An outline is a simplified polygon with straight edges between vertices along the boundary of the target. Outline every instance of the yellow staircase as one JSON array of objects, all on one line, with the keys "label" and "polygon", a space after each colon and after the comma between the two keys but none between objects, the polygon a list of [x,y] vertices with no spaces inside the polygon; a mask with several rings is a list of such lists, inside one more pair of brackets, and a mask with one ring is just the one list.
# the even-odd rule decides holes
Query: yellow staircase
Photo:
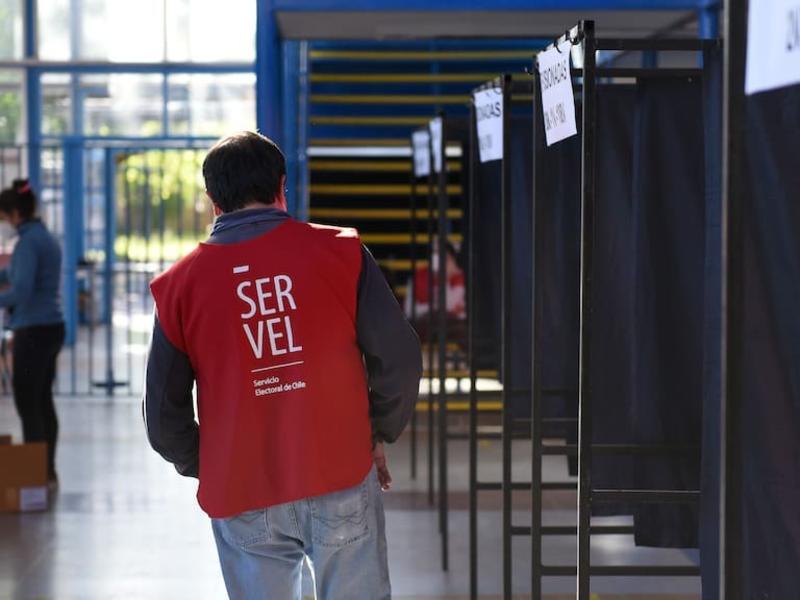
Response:
[{"label": "yellow staircase", "polygon": [[[310,200],[309,217],[316,222],[357,227],[398,295],[404,295],[410,274],[412,205],[418,218],[416,258],[424,265],[426,252],[429,191],[428,181],[412,181],[409,140],[413,130],[426,126],[439,109],[446,109],[448,116],[464,120],[468,114],[467,103],[472,89],[504,72],[523,74],[531,59],[534,44],[519,43],[480,47],[473,42],[449,42],[438,47],[420,43],[394,44],[388,49],[356,45],[352,48],[322,44],[311,45],[309,56],[310,72],[309,147]],[[463,239],[464,193],[460,147],[450,139],[448,161],[448,204],[449,240],[457,244]]]}]

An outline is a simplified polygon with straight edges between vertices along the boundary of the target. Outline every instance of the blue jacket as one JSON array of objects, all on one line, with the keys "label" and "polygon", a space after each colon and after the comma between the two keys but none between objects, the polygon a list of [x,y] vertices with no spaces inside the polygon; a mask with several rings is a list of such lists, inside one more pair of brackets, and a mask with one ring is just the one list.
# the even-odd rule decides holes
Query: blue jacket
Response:
[{"label": "blue jacket", "polygon": [[31,326],[56,324],[63,321],[60,290],[61,282],[61,250],[57,241],[39,219],[31,219],[18,226],[19,238],[14,249],[8,268],[0,271],[0,284],[11,284],[8,288],[0,293],[0,307],[13,308],[10,325],[13,330]]}]

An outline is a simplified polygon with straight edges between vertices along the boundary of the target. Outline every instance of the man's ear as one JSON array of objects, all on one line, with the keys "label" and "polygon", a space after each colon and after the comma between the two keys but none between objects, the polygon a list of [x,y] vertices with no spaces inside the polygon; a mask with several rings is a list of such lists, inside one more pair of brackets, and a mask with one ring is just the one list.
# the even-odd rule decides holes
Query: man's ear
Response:
[{"label": "man's ear", "polygon": [[215,217],[219,217],[223,212],[222,210],[217,204],[208,192],[206,189],[206,195],[212,205],[213,213]]},{"label": "man's ear", "polygon": [[288,208],[286,196],[286,177],[284,174],[281,178],[278,192],[275,201],[276,206],[285,212],[288,212]]}]

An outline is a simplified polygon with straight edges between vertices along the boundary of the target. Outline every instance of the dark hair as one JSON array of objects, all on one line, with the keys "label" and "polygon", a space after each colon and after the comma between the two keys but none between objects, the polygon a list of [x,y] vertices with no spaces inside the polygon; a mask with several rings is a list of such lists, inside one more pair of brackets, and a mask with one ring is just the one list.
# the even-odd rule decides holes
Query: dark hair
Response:
[{"label": "dark hair", "polygon": [[10,214],[16,210],[21,218],[25,220],[32,218],[35,214],[36,210],[36,197],[31,187],[29,180],[25,179],[15,179],[11,187],[3,190],[0,194],[0,212]]},{"label": "dark hair", "polygon": [[273,204],[280,192],[281,179],[286,173],[286,163],[283,153],[273,141],[255,132],[241,132],[221,140],[210,149],[203,163],[202,170],[207,192],[216,205],[225,213],[240,209],[250,203],[256,202],[268,205]]}]

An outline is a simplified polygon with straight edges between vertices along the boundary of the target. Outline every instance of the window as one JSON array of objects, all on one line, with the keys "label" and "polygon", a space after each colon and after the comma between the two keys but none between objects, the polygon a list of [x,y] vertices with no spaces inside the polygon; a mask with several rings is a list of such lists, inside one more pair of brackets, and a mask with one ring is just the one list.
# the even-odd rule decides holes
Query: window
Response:
[{"label": "window", "polygon": [[[81,59],[120,62],[160,62],[165,60],[178,62],[253,61],[255,56],[255,17],[256,5],[254,0],[226,0],[224,6],[208,0],[39,0],[38,10],[39,18],[40,57],[49,60]],[[21,0],[0,0],[0,8],[6,3],[17,3]]]},{"label": "window", "polygon": [[72,132],[72,110],[71,87],[72,76],[68,74],[48,73],[41,76],[42,91],[42,119],[41,130],[44,135],[64,135]]},{"label": "window", "polygon": [[[90,72],[69,69],[42,74],[42,133],[47,136],[67,135],[148,137],[166,135],[189,136],[214,136],[255,126],[255,74],[246,66],[247,72],[167,74],[162,62],[215,63],[251,63],[255,56],[256,3],[252,0],[226,0],[224,7],[208,0],[38,0],[39,55],[42,60],[132,63],[149,63],[146,68],[118,67],[126,72],[115,72],[115,66],[102,67]],[[0,0],[0,8],[9,2],[22,0]]]},{"label": "window", "polygon": [[174,135],[209,136],[218,136],[238,130],[255,128],[255,74],[229,74],[223,75],[201,74],[193,74],[169,76],[169,99],[168,106],[170,133]]},{"label": "window", "polygon": [[38,9],[40,46],[39,51],[40,58],[48,60],[65,60],[74,59],[125,62],[158,62],[164,59],[164,0],[137,0],[133,2],[114,0],[39,0]]},{"label": "window", "polygon": [[219,3],[205,0],[167,0],[166,8],[167,46],[167,60],[179,62],[212,62],[216,61],[247,62],[255,60],[256,2],[252,0],[226,0],[222,9]]},{"label": "window", "polygon": [[0,144],[10,144],[19,142],[23,138],[22,129],[22,115],[23,105],[22,82],[22,73],[18,71],[0,70]]},{"label": "window", "polygon": [[84,126],[83,131],[86,135],[117,136],[154,136],[163,134],[162,120],[163,110],[163,75],[119,74],[81,75],[80,84],[80,92],[82,97]]},{"label": "window", "polygon": [[7,60],[20,59],[23,54],[23,31],[22,4],[21,0],[0,0],[0,59]]},{"label": "window", "polygon": [[70,40],[70,25],[69,0],[38,0],[37,10],[38,18],[38,54],[41,59],[62,61],[71,59]]}]

